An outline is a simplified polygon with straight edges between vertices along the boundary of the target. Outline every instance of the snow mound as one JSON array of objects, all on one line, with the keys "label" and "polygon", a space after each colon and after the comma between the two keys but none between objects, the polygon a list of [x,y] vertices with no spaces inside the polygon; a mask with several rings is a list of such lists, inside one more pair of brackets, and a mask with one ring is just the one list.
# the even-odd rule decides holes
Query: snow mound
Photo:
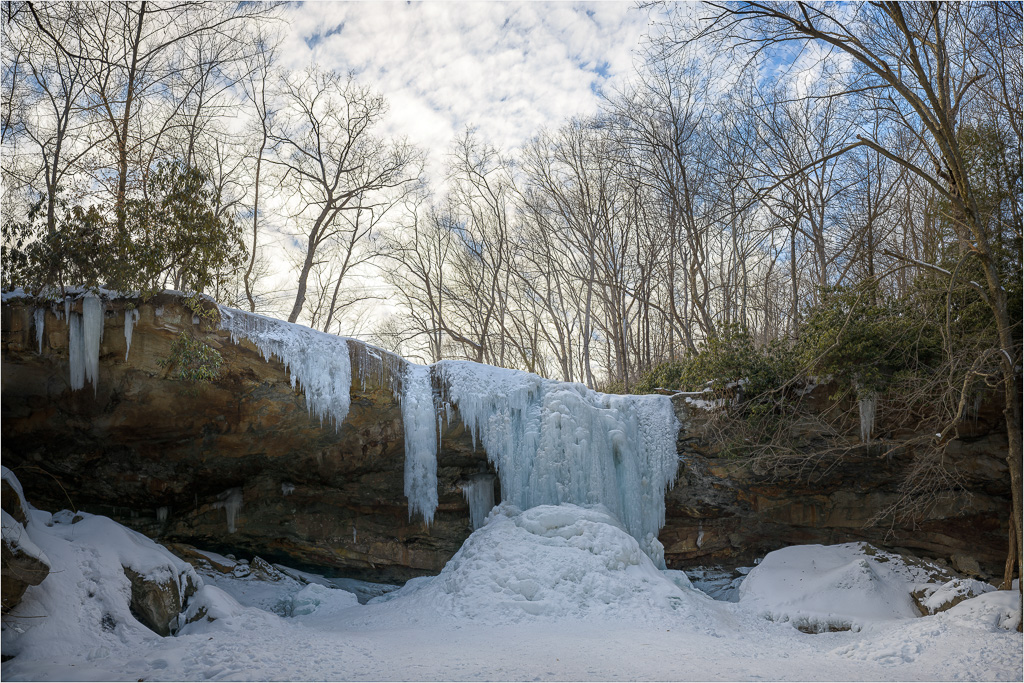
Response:
[{"label": "snow mound", "polygon": [[185,636],[224,631],[251,631],[272,629],[280,622],[280,617],[257,607],[246,606],[242,604],[226,591],[214,585],[203,585],[190,600],[187,609],[181,616],[182,625],[176,635]]},{"label": "snow mound", "polygon": [[20,604],[4,619],[3,654],[23,657],[28,660],[77,655],[86,652],[101,658],[123,656],[126,643],[147,641],[160,638],[136,620],[131,611],[131,584],[123,568],[128,568],[152,581],[177,584],[180,596],[188,583],[201,587],[202,581],[191,566],[148,538],[105,517],[67,511],[51,515],[44,511],[28,509],[29,520],[20,541],[23,548],[28,543],[48,560],[51,570],[41,584],[29,587]]},{"label": "snow mound", "polygon": [[793,546],[769,553],[748,575],[739,588],[740,604],[774,621],[789,622],[799,629],[813,633],[837,630],[858,630],[868,623],[917,617],[920,613],[912,600],[906,574],[911,573],[886,554],[881,558],[868,552],[875,550],[866,544],[849,543],[830,546],[813,545]]},{"label": "snow mound", "polygon": [[330,588],[316,583],[312,583],[307,585],[291,597],[290,616],[296,617],[315,614],[319,616],[330,615],[355,606],[359,604],[357,596],[353,593],[336,588]]},{"label": "snow mound", "polygon": [[484,526],[472,534],[438,577],[412,580],[402,589],[370,603],[387,602],[389,607],[415,612],[420,607],[424,613],[494,623],[511,623],[538,618],[577,620],[595,616],[632,621],[654,615],[693,616],[713,601],[692,589],[674,572],[668,576],[656,567],[637,542],[602,506],[582,507],[571,504],[539,506],[523,511],[505,502],[494,509]]},{"label": "snow mound", "polygon": [[942,616],[950,620],[954,620],[964,624],[991,630],[998,630],[1015,631],[1020,623],[1020,592],[1016,589],[992,591],[961,602],[951,608]]}]

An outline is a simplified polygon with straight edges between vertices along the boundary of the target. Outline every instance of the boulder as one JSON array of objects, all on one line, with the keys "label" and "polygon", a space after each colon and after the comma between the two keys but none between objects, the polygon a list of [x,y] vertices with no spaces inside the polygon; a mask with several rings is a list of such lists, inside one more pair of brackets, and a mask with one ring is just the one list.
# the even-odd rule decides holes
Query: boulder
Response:
[{"label": "boulder", "polygon": [[3,569],[0,573],[0,593],[2,593],[2,609],[5,614],[18,605],[28,587],[40,584],[48,575],[50,568],[44,558],[27,551],[23,546],[10,542],[5,533],[0,551],[0,565]]},{"label": "boulder", "polygon": [[195,592],[196,588],[189,575],[184,577],[185,585],[184,595],[179,592],[179,577],[173,574],[161,580],[155,580],[139,573],[128,567],[123,567],[124,573],[131,583],[130,611],[138,621],[161,636],[171,635],[188,598]]}]

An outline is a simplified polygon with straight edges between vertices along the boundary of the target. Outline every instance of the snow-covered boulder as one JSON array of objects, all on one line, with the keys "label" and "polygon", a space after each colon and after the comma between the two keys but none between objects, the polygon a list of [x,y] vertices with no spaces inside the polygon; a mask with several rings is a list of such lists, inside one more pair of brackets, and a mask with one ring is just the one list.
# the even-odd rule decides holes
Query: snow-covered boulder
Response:
[{"label": "snow-covered boulder", "polygon": [[0,548],[0,563],[2,563],[0,590],[2,594],[2,609],[5,614],[18,605],[27,589],[41,583],[49,573],[50,568],[48,560],[44,554],[29,537],[24,526],[5,510],[2,510],[2,548]]},{"label": "snow-covered boulder", "polygon": [[792,546],[769,553],[749,574],[739,588],[739,603],[775,621],[789,622],[801,630],[812,633],[840,630],[858,630],[867,623],[911,618],[948,609],[960,601],[995,589],[991,585],[958,576],[946,569],[925,560],[882,551],[866,543],[848,543],[829,546],[816,545]]},{"label": "snow-covered boulder", "polygon": [[[30,658],[80,652],[85,645],[103,653],[130,636],[146,638],[170,634],[179,621],[178,617],[189,596],[202,582],[191,566],[145,536],[120,525],[107,518],[83,512],[62,511],[54,514],[35,509],[22,498],[27,524],[21,526],[7,512],[3,513],[5,547],[16,533],[18,548],[49,565],[50,571],[37,585],[28,587],[20,603],[7,614],[4,623],[4,655],[26,655]],[[6,470],[3,477],[17,485],[17,480]],[[4,588],[8,583],[5,572]]]}]

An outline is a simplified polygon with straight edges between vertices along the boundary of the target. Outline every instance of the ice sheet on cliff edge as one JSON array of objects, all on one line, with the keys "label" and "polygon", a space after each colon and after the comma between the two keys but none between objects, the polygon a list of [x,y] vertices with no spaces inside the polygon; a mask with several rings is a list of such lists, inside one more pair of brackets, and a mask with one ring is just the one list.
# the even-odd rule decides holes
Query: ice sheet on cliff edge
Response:
[{"label": "ice sheet on cliff edge", "polygon": [[303,389],[309,413],[323,422],[326,417],[339,429],[350,409],[351,365],[347,342],[345,338],[311,329],[307,327],[260,315],[218,305],[220,316],[220,327],[230,333],[233,342],[237,343],[246,338],[258,348],[266,360],[276,357],[288,368],[293,388],[297,384]]}]

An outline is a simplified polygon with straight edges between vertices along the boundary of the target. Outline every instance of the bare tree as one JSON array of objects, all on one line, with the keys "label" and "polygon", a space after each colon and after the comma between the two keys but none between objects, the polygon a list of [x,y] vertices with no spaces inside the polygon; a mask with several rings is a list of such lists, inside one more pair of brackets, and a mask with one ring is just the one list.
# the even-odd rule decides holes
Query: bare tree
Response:
[{"label": "bare tree", "polygon": [[284,170],[285,183],[295,196],[294,218],[299,236],[304,242],[304,254],[299,268],[296,296],[287,320],[296,322],[306,302],[310,272],[323,256],[323,247],[353,234],[353,222],[340,220],[343,213],[357,211],[380,211],[387,201],[385,192],[413,182],[418,175],[417,154],[405,141],[384,142],[371,133],[386,111],[386,103],[382,97],[355,83],[351,77],[344,79],[336,73],[312,67],[301,73],[287,78],[280,85],[282,100],[279,113],[269,134],[274,150],[271,162]]}]

